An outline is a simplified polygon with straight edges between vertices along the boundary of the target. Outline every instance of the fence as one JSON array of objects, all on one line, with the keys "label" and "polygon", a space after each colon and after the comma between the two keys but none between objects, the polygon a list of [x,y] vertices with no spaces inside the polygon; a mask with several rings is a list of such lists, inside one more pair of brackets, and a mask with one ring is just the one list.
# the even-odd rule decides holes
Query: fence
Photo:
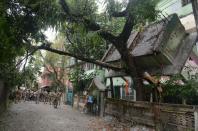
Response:
[{"label": "fence", "polygon": [[109,98],[105,100],[105,115],[108,115],[116,117],[119,120],[126,123],[126,122],[132,126],[137,125],[142,125],[158,130],[163,131],[198,131],[198,114],[197,107],[195,106],[180,105],[172,104],[157,103],[141,102],[128,101],[124,100],[110,99]]}]

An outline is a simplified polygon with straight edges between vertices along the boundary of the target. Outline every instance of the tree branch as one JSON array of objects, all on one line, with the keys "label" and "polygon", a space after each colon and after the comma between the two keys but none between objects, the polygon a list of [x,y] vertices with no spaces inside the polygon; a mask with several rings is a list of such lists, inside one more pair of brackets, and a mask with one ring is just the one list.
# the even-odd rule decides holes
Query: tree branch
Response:
[{"label": "tree branch", "polygon": [[[93,31],[98,31],[98,34],[104,39],[110,42],[114,42],[116,41],[117,37],[110,33],[106,31],[102,30],[101,29],[100,25],[93,21],[85,18],[82,16],[76,15],[71,13],[68,5],[65,0],[61,0],[59,1],[64,11],[70,18],[69,20],[74,22],[79,23],[79,22],[83,23],[88,30]],[[115,43],[111,43],[113,44]]]},{"label": "tree branch", "polygon": [[60,0],[59,2],[62,7],[64,11],[67,15],[71,15],[70,12],[70,10],[68,4],[64,1],[66,0]]},{"label": "tree branch", "polygon": [[40,47],[36,47],[32,50],[34,51],[32,51],[28,54],[27,52],[27,55],[15,65],[15,67],[19,66],[22,62],[30,56],[34,54],[39,48]]},{"label": "tree branch", "polygon": [[134,21],[131,14],[127,16],[127,11],[131,3],[130,1],[129,4],[128,3],[126,10],[125,10],[121,12],[114,12],[112,15],[112,16],[117,17],[127,17],[127,19],[124,27],[123,30],[119,36],[120,37],[117,37],[107,31],[101,29],[100,25],[93,21],[83,17],[83,16],[76,15],[71,13],[68,5],[65,0],[60,0],[60,3],[64,11],[67,15],[69,15],[71,21],[78,23],[80,22],[84,24],[87,29],[91,31],[98,31],[98,33],[101,37],[107,41],[108,41],[114,45],[118,43],[118,38],[124,43],[126,43],[130,35],[134,25]]},{"label": "tree branch", "polygon": [[[71,40],[68,32],[66,31],[65,30],[66,36],[66,37],[69,43],[74,47],[75,45],[75,43]],[[80,54],[81,52],[81,51],[78,47],[77,49]]]},{"label": "tree branch", "polygon": [[128,40],[130,36],[134,26],[134,21],[133,16],[130,15],[128,16],[123,29],[121,33],[118,37],[123,43],[126,43]]},{"label": "tree branch", "polygon": [[106,31],[101,31],[97,33],[104,39],[114,45],[117,44],[117,37],[116,37],[110,33]]},{"label": "tree branch", "polygon": [[27,53],[26,57],[27,56],[25,59],[25,62],[23,66],[23,70],[25,70],[25,66],[26,66],[28,59],[28,55],[29,57],[28,52],[27,50],[26,54]]},{"label": "tree branch", "polygon": [[121,12],[114,12],[110,15],[113,17],[125,17],[127,14],[127,10],[125,10]]},{"label": "tree branch", "polygon": [[57,54],[62,55],[73,57],[75,58],[86,62],[95,64],[105,68],[108,68],[119,71],[120,70],[122,70],[122,68],[111,65],[107,63],[102,62],[94,59],[89,58],[85,58],[79,55],[72,54],[68,52],[61,51],[56,49],[53,49],[49,47],[45,46],[41,45],[43,46],[36,47],[34,48],[39,48],[40,50],[44,50],[52,52]]}]

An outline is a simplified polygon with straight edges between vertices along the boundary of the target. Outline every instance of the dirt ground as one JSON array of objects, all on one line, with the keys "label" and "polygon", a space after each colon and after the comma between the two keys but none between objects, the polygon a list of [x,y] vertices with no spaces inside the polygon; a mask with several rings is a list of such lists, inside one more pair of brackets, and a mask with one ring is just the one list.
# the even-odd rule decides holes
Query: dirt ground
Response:
[{"label": "dirt ground", "polygon": [[7,112],[3,114],[0,118],[0,131],[154,131],[143,127],[138,126],[131,128],[126,125],[127,124],[117,122],[114,118],[108,117],[101,118],[94,116],[86,114],[84,114],[78,111],[73,109],[71,106],[63,105],[59,106],[58,109],[54,109],[51,105],[41,103],[37,104],[33,102],[20,102],[22,103],[14,104],[12,105]]},{"label": "dirt ground", "polygon": [[0,121],[0,131],[88,131],[97,130],[98,127],[94,126],[95,127],[91,126],[93,121],[97,121],[98,118],[90,115],[83,114],[75,110],[74,110],[69,106],[62,105],[57,108],[59,109],[55,109],[51,106],[43,103],[36,104],[32,102],[21,102],[23,103],[13,104],[8,111],[1,116]]}]

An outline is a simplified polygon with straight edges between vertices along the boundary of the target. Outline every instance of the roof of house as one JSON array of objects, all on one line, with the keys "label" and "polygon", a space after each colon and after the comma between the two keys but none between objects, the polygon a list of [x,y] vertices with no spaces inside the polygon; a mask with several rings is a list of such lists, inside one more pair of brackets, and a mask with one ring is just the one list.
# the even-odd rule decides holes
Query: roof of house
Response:
[{"label": "roof of house", "polygon": [[[146,27],[145,28],[143,32],[132,32],[127,43],[132,55],[136,57],[137,56],[141,56],[146,55],[153,54],[153,52],[158,51],[160,46],[161,46],[163,39],[164,31],[168,23],[169,22],[165,21],[162,20],[158,22],[150,25]],[[114,46],[110,46],[110,47],[107,52],[103,58],[103,61],[108,62],[110,62],[115,61],[120,59],[121,57],[119,53]],[[134,46],[136,47],[133,47]]]},{"label": "roof of house", "polygon": [[[160,21],[152,24],[144,28],[145,29],[141,32],[132,32],[130,37],[127,43],[131,54],[135,57],[136,62],[138,66],[152,74],[156,74],[171,75],[175,74],[180,73],[188,57],[192,50],[193,45],[196,41],[196,33],[193,33],[189,35],[186,32],[177,15],[172,15],[170,17]],[[111,45],[109,49],[107,51],[102,59],[102,61],[112,63],[110,62],[120,61],[121,57],[119,53],[113,45]],[[157,56],[156,53],[159,54],[163,54]]]},{"label": "roof of house", "polygon": [[104,91],[108,88],[104,85],[106,84],[103,84],[102,80],[100,79],[102,78],[97,77],[93,78],[93,79],[91,83],[88,88],[88,92],[89,91],[96,89],[100,91]]}]

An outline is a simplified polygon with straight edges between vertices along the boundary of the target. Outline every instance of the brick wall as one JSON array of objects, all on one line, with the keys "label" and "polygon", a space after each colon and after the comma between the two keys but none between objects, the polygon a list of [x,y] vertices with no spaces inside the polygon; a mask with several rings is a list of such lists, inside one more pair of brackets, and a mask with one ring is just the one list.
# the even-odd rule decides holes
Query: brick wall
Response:
[{"label": "brick wall", "polygon": [[121,100],[111,99],[106,99],[105,102],[105,115],[108,115],[113,116],[120,120],[122,122],[128,123],[132,126],[137,125],[142,125],[155,129],[162,131],[168,131],[166,130],[174,131],[178,131],[195,130],[195,121],[196,119],[194,113],[197,108],[196,106],[192,106],[178,105],[157,103],[141,102],[137,102]]}]

